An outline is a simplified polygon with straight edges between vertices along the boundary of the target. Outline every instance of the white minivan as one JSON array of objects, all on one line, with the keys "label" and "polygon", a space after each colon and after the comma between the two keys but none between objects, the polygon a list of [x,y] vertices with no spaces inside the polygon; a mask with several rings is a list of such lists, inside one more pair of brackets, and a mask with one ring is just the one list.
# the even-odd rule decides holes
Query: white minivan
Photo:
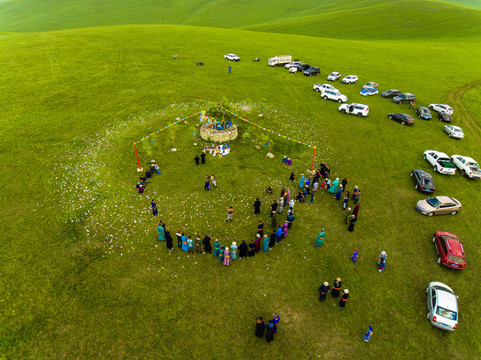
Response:
[{"label": "white minivan", "polygon": [[347,96],[340,93],[341,92],[337,89],[325,89],[325,88],[321,90],[321,97],[325,100],[333,100],[339,102],[337,103],[342,103],[347,102]]}]

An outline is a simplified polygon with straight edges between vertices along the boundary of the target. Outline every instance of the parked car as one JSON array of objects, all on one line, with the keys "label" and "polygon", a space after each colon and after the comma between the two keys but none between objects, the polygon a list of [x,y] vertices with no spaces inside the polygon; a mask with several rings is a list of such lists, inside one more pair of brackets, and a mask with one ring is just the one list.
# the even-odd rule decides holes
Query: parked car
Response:
[{"label": "parked car", "polygon": [[460,139],[464,138],[464,133],[462,129],[460,127],[452,125],[445,125],[443,128],[443,130],[449,135],[447,136]]},{"label": "parked car", "polygon": [[230,54],[224,55],[224,58],[228,60],[235,61],[240,61],[240,57],[235,54],[231,53]]},{"label": "parked car", "polygon": [[304,75],[309,76],[320,75],[320,68],[318,67],[314,67],[312,66],[310,67],[304,71]]},{"label": "parked car", "polygon": [[438,255],[438,263],[451,268],[461,270],[465,268],[466,264],[466,260],[463,245],[459,240],[457,236],[448,232],[442,231],[437,231],[433,237],[433,242],[435,245],[436,251]]},{"label": "parked car", "polygon": [[427,298],[427,306],[428,310],[427,317],[432,325],[441,329],[449,331],[453,331],[457,328],[458,322],[458,307],[457,300],[458,298],[450,287],[440,282],[430,282],[426,288]]},{"label": "parked car", "polygon": [[430,109],[435,111],[438,112],[444,112],[450,115],[454,114],[453,113],[453,110],[451,106],[444,104],[430,104],[429,107]]},{"label": "parked car", "polygon": [[363,87],[364,88],[368,88],[372,87],[373,88],[378,89],[378,83],[374,82],[370,82],[366,83]]},{"label": "parked car", "polygon": [[337,72],[333,72],[328,75],[327,80],[331,81],[335,81],[339,79],[342,75],[341,73]]},{"label": "parked car", "polygon": [[378,94],[378,89],[377,89],[373,87],[364,87],[360,92],[361,95],[366,96],[371,95],[369,96]]},{"label": "parked car", "polygon": [[475,179],[481,178],[481,171],[480,167],[476,161],[472,158],[459,155],[452,155],[450,161],[461,171],[461,175],[465,175],[471,178],[477,178]]},{"label": "parked car", "polygon": [[432,175],[427,172],[423,170],[417,169],[413,169],[411,173],[411,176],[414,180],[415,184],[415,189],[421,192],[430,193],[434,193],[436,189],[433,179]]},{"label": "parked car", "polygon": [[415,112],[419,119],[430,120],[432,119],[432,115],[427,107],[417,107]]},{"label": "parked car", "polygon": [[434,171],[444,174],[455,175],[456,169],[455,165],[451,161],[447,154],[433,150],[428,150],[424,152],[424,157],[433,167]]},{"label": "parked car", "polygon": [[458,213],[462,207],[461,203],[457,199],[446,196],[437,196],[418,201],[416,208],[419,212],[430,217],[436,214],[436,215],[449,214],[454,215]]},{"label": "parked car", "polygon": [[389,113],[388,118],[392,120],[396,121],[402,124],[403,125],[412,125],[414,124],[414,120],[411,116],[411,115],[404,113]]},{"label": "parked car", "polygon": [[303,62],[301,61],[293,61],[291,62],[290,62],[284,65],[285,68],[288,69],[293,66],[299,64]]},{"label": "parked car", "polygon": [[400,90],[396,89],[390,89],[381,93],[383,97],[391,98],[395,96],[401,95],[403,93]]},{"label": "parked car", "polygon": [[369,113],[369,106],[364,104],[354,103],[350,104],[342,104],[339,108],[340,113],[345,113],[355,115],[360,117],[367,116]]},{"label": "parked car", "polygon": [[295,64],[289,67],[289,71],[292,72],[303,71],[307,70],[310,66],[311,65],[301,62],[296,64]]},{"label": "parked car", "polygon": [[347,84],[357,83],[358,81],[358,77],[355,75],[348,75],[342,79],[342,83]]},{"label": "parked car", "polygon": [[450,123],[451,121],[452,123],[452,115],[445,112],[438,112],[437,115],[438,119],[444,122]]},{"label": "parked car", "polygon": [[393,102],[398,104],[409,103],[412,101],[415,101],[415,95],[410,93],[403,93],[405,94],[398,95],[393,97]]},{"label": "parked car", "polygon": [[340,93],[341,92],[337,89],[332,90],[330,89],[322,89],[321,93],[321,97],[325,100],[333,100],[338,102],[339,103],[346,102],[347,100],[347,96]]},{"label": "parked car", "polygon": [[320,92],[324,89],[333,90],[337,90],[333,85],[327,84],[314,84],[312,88],[318,92]]}]

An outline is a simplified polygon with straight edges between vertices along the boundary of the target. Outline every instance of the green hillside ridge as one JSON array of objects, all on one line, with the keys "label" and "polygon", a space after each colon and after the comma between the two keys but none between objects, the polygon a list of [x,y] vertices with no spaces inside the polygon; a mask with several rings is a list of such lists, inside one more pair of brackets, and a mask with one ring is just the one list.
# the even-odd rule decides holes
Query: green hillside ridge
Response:
[{"label": "green hillside ridge", "polygon": [[106,1],[80,0],[72,3],[64,0],[24,0],[0,2],[0,31],[32,32],[87,27],[132,24],[179,24],[226,28],[242,28],[263,31],[300,34],[310,36],[357,39],[392,39],[478,37],[481,24],[481,12],[464,6],[438,1],[420,1],[406,0],[396,1],[372,0],[326,1],[302,0],[298,1],[278,0],[273,7],[270,2],[249,0],[240,2],[232,0],[187,0],[174,5],[172,2],[144,1],[137,0],[131,1],[122,0],[114,2]]}]

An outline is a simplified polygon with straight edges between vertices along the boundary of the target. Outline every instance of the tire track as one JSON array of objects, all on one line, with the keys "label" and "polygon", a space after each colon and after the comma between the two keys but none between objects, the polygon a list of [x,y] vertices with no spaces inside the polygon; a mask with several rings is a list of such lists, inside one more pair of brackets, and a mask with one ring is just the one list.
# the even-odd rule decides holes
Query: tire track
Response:
[{"label": "tire track", "polygon": [[477,123],[464,105],[462,101],[462,97],[465,93],[474,89],[481,86],[481,79],[457,88],[453,89],[449,94],[449,98],[452,106],[456,111],[463,124],[465,124],[471,131],[474,135],[477,141],[481,144],[481,126]]}]

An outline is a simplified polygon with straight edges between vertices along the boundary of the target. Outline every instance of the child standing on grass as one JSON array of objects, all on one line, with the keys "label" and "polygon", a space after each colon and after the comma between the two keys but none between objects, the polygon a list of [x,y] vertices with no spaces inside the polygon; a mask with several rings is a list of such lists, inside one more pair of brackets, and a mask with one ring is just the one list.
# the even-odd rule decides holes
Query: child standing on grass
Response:
[{"label": "child standing on grass", "polygon": [[227,217],[225,221],[225,222],[230,221],[232,222],[233,218],[233,211],[234,211],[232,206],[230,206],[227,211],[228,213]]},{"label": "child standing on grass", "polygon": [[213,174],[211,177],[211,181],[213,188],[217,188],[216,180]]},{"label": "child standing on grass", "polygon": [[190,234],[187,240],[188,253],[192,253],[192,254],[194,253],[193,248],[193,239],[192,241]]}]

